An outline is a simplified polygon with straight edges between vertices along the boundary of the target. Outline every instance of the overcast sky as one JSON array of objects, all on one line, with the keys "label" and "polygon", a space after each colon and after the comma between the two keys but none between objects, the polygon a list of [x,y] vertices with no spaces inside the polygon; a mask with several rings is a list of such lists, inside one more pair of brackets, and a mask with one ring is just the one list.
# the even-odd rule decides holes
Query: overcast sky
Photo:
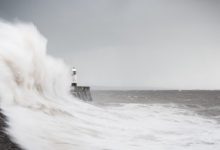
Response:
[{"label": "overcast sky", "polygon": [[17,19],[24,21],[33,22],[44,36],[48,39],[48,53],[54,56],[63,58],[70,66],[76,66],[78,70],[78,75],[79,83],[83,85],[89,85],[93,87],[107,87],[137,89],[220,89],[220,1],[216,0],[76,0],[0,0],[0,17],[6,20],[13,20]]}]

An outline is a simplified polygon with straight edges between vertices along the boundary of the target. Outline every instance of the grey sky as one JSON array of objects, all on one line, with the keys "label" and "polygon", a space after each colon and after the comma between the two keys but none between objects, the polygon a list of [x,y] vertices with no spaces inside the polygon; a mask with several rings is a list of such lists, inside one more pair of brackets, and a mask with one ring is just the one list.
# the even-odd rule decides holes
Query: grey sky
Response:
[{"label": "grey sky", "polygon": [[7,20],[20,19],[18,20],[33,22],[48,40],[48,51],[51,55],[63,58],[68,64],[76,66],[78,70],[79,80],[80,84],[95,86],[140,89],[220,89],[220,1],[216,0],[91,0],[81,0],[76,1],[70,0],[0,0],[0,17]]}]

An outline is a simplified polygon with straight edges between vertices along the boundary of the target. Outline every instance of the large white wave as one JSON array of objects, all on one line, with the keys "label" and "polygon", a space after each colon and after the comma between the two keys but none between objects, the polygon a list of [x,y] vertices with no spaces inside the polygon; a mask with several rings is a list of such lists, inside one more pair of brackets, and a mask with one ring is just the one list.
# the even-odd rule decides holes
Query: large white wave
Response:
[{"label": "large white wave", "polygon": [[190,149],[193,150],[212,150],[220,148],[220,127],[218,123],[213,120],[206,119],[186,110],[181,109],[174,105],[170,105],[154,104],[150,105],[138,104],[126,104],[119,107],[98,107],[78,100],[69,93],[71,78],[70,68],[65,65],[61,60],[51,57],[46,54],[46,45],[47,41],[37,30],[33,24],[21,23],[10,23],[0,22],[0,106],[4,113],[8,119],[8,128],[5,130],[12,140],[27,150],[148,150],[182,150]]}]

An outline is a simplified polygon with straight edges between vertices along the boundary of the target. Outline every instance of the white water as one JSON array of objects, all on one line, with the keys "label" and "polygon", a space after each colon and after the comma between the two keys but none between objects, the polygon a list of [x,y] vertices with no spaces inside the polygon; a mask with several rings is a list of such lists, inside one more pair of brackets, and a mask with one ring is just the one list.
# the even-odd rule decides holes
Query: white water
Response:
[{"label": "white water", "polygon": [[9,127],[7,132],[13,140],[26,150],[148,150],[216,150],[220,148],[220,127],[218,123],[210,119],[203,118],[187,110],[181,109],[174,105],[168,105],[156,104],[152,105],[146,104],[124,104],[119,107],[100,107],[91,105],[73,98],[69,93],[69,86],[71,82],[70,75],[70,69],[62,61],[46,55],[46,40],[36,29],[32,24],[14,23],[15,24],[0,22],[0,103],[1,108],[8,118]]}]

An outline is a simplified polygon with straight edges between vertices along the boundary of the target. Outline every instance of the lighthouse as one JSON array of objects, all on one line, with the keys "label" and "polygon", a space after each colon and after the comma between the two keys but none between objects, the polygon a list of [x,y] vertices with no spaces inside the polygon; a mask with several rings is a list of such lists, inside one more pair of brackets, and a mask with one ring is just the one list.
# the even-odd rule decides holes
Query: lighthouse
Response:
[{"label": "lighthouse", "polygon": [[72,85],[73,87],[77,87],[77,72],[75,67],[73,67],[72,70],[72,79],[73,77]]},{"label": "lighthouse", "polygon": [[72,70],[72,75],[71,92],[75,97],[77,97],[82,100],[87,101],[92,101],[92,95],[91,97],[90,87],[88,86],[78,86],[77,81],[77,71],[75,67],[73,67]]}]

